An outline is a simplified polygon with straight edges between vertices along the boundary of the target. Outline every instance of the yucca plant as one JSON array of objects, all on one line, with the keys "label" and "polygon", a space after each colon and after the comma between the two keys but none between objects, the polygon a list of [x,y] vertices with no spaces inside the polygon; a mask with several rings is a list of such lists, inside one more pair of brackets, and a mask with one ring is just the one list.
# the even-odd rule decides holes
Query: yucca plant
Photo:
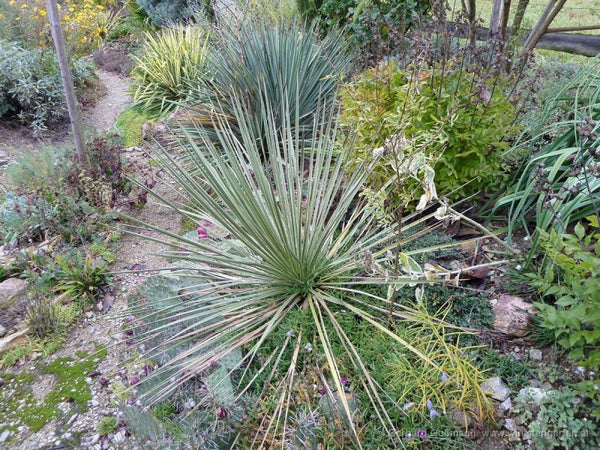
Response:
[{"label": "yucca plant", "polygon": [[[552,228],[564,233],[573,224],[588,216],[600,213],[600,203],[597,198],[600,191],[600,141],[597,137],[600,133],[600,60],[596,59],[566,86],[561,91],[546,107],[539,122],[532,125],[528,131],[530,138],[517,144],[513,151],[525,148],[533,153],[517,176],[512,192],[499,200],[494,209],[509,207],[509,236],[522,226],[533,239],[535,250],[539,236],[537,229],[548,233]],[[550,122],[557,111],[570,111],[567,119],[556,122]]]},{"label": "yucca plant", "polygon": [[[336,132],[331,113],[319,111],[311,128],[309,143],[292,124],[298,122],[300,113],[297,107],[292,115],[284,102],[277,114],[265,98],[260,106],[262,138],[257,139],[254,119],[240,100],[232,111],[236,132],[228,119],[217,117],[210,137],[199,125],[194,136],[181,143],[182,152],[159,150],[155,156],[184,195],[176,205],[154,194],[198,225],[198,234],[184,236],[139,223],[163,234],[164,238],[149,238],[172,246],[166,256],[177,262],[167,276],[181,276],[192,282],[153,301],[136,301],[129,310],[131,333],[146,350],[145,358],[159,363],[156,369],[139,386],[149,404],[165,398],[180,386],[226,368],[220,383],[205,382],[210,395],[217,420],[229,417],[239,421],[236,442],[246,442],[252,447],[286,443],[290,437],[290,418],[297,416],[295,402],[301,370],[319,379],[330,410],[337,409],[343,420],[334,422],[361,446],[355,422],[355,400],[344,395],[344,374],[339,370],[343,359],[356,378],[355,384],[393,442],[400,443],[400,436],[384,405],[385,389],[370,376],[369,368],[338,319],[338,314],[349,314],[387,336],[427,366],[442,373],[436,362],[388,326],[391,321],[420,320],[409,307],[391,301],[396,287],[424,283],[426,276],[412,257],[401,253],[399,271],[393,269],[394,252],[405,242],[397,240],[395,228],[380,228],[370,207],[356,197],[371,169],[361,165],[349,176],[344,169],[346,161],[336,157]],[[254,429],[242,420],[243,415],[231,413],[242,400],[264,409]],[[310,327],[288,330],[284,322],[300,310],[310,315]],[[258,356],[272,333],[283,332],[286,340],[267,357]],[[423,225],[434,213],[419,218],[408,216],[403,223],[404,231]],[[221,395],[216,386],[236,382],[234,397]]]},{"label": "yucca plant", "polygon": [[[215,30],[214,43],[207,58],[207,66],[211,73],[202,84],[193,79],[188,80],[190,117],[194,123],[211,129],[217,117],[229,119],[232,130],[238,132],[235,117],[236,103],[242,102],[248,116],[248,126],[252,127],[255,137],[260,138],[264,132],[261,128],[263,124],[264,109],[267,105],[279,129],[287,119],[292,127],[303,131],[312,129],[315,110],[330,105],[342,76],[349,69],[351,59],[343,37],[340,33],[332,32],[320,40],[314,25],[307,28],[295,22],[291,24],[280,23],[274,25],[268,21],[259,22],[256,18],[248,18],[241,23],[228,25]],[[291,119],[281,117],[284,107]],[[194,126],[187,131],[194,132]]]},{"label": "yucca plant", "polygon": [[133,83],[132,88],[134,105],[152,117],[162,117],[175,110],[180,103],[186,99],[189,93],[186,80],[197,83],[204,78],[206,72],[205,61],[208,45],[208,33],[198,26],[188,26],[181,25],[171,28],[164,28],[159,34],[145,33],[145,43],[142,55],[136,58],[137,65],[132,72]]}]

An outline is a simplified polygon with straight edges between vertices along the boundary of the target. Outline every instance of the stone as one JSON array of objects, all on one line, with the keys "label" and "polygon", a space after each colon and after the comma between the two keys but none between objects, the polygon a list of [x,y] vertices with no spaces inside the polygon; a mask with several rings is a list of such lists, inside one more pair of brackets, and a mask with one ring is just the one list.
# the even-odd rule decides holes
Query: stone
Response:
[{"label": "stone", "polygon": [[115,433],[114,437],[113,435],[113,440],[115,444],[121,444],[125,441],[125,437],[123,433],[119,431],[120,432]]},{"label": "stone", "polygon": [[2,443],[6,441],[9,437],[11,433],[9,430],[4,430],[0,436],[0,443]]},{"label": "stone", "polygon": [[456,409],[452,409],[450,412],[451,416],[455,421],[455,422],[461,426],[461,427],[466,429],[469,428],[472,422],[472,419],[468,412]]},{"label": "stone", "polygon": [[511,433],[513,433],[517,431],[517,427],[516,422],[512,419],[506,419],[504,422],[504,428]]},{"label": "stone", "polygon": [[5,382],[6,381],[2,378],[0,378],[0,387],[4,386]]},{"label": "stone", "polygon": [[498,377],[493,377],[486,380],[481,384],[481,388],[483,391],[494,399],[501,402],[505,401],[510,395],[510,390],[502,380]]},{"label": "stone", "polygon": [[531,360],[536,361],[542,361],[543,357],[543,354],[541,350],[534,348],[533,348],[529,350],[529,356]]},{"label": "stone", "polygon": [[0,308],[4,308],[10,306],[16,302],[25,298],[29,284],[27,281],[21,279],[15,278],[9,278],[0,283]]},{"label": "stone", "polygon": [[520,337],[525,336],[530,320],[530,316],[533,311],[533,305],[516,296],[502,294],[493,305],[493,310],[495,315],[495,319],[493,325],[494,330],[501,332],[505,334]]},{"label": "stone", "polygon": [[539,388],[535,387],[526,387],[519,390],[518,396],[528,402],[532,401],[533,402],[538,403],[550,395],[552,395],[553,390]]},{"label": "stone", "polygon": [[512,408],[512,402],[510,397],[509,397],[500,404],[498,408],[499,408],[500,411],[507,412]]},{"label": "stone", "polygon": [[4,326],[0,325],[0,338],[5,336],[7,334],[7,330]]}]

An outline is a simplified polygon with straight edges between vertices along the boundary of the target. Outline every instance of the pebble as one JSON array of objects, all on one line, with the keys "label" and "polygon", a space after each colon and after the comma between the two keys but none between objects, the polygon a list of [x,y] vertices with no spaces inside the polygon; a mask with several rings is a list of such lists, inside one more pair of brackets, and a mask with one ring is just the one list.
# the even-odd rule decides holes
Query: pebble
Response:
[{"label": "pebble", "polygon": [[123,433],[122,432],[118,432],[113,436],[113,440],[116,444],[120,444],[124,442],[125,441],[125,437]]},{"label": "pebble", "polygon": [[7,440],[11,433],[9,430],[4,430],[0,436],[0,443],[4,442]]},{"label": "pebble", "polygon": [[535,348],[531,348],[529,351],[529,356],[531,360],[536,361],[540,361],[543,359],[543,355],[541,350]]},{"label": "pebble", "polygon": [[488,379],[482,383],[481,388],[484,392],[491,396],[494,399],[501,402],[505,401],[510,395],[510,389],[503,382],[499,377],[493,377]]},{"label": "pebble", "polygon": [[510,397],[505,400],[499,405],[499,409],[504,412],[508,412],[512,407],[512,402]]},{"label": "pebble", "polygon": [[517,431],[517,427],[516,422],[512,419],[506,419],[504,423],[504,428],[511,433]]},{"label": "pebble", "polygon": [[0,337],[4,337],[6,335],[7,331],[7,330],[4,326],[0,325]]}]

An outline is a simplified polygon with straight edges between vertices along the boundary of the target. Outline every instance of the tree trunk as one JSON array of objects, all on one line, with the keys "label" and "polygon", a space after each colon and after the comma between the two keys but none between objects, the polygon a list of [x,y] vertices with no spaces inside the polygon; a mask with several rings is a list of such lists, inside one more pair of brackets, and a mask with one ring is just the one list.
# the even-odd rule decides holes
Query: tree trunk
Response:
[{"label": "tree trunk", "polygon": [[515,37],[520,30],[525,13],[530,1],[531,0],[519,0],[511,29],[511,35]]},{"label": "tree trunk", "polygon": [[476,0],[469,0],[468,9],[468,17],[470,28],[470,42],[473,47],[476,43],[476,34],[477,36],[476,29]]},{"label": "tree trunk", "polygon": [[491,35],[497,35],[499,31],[502,11],[503,0],[494,0],[491,15],[489,28]]},{"label": "tree trunk", "polygon": [[82,129],[81,118],[67,57],[65,42],[60,23],[60,18],[56,0],[46,0],[51,31],[55,46],[58,58],[63,86],[65,92],[66,102],[73,134],[76,151],[81,164],[85,167],[88,165]]}]

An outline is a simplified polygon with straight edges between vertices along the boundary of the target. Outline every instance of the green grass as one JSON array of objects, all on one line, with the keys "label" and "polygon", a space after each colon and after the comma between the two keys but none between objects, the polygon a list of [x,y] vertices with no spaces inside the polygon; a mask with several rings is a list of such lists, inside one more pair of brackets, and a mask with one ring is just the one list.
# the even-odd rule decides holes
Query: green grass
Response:
[{"label": "green grass", "polygon": [[[551,28],[593,25],[600,24],[600,0],[568,0],[563,8],[556,17],[550,26]],[[531,29],[537,21],[547,4],[547,0],[530,0],[521,28]],[[584,64],[589,58],[582,56],[546,50],[538,50],[540,56],[546,59],[557,60],[574,64]],[[483,21],[483,25],[488,27],[493,3],[493,0],[477,0],[476,5],[478,18]],[[518,0],[511,1],[511,12],[509,26],[512,22],[518,5]],[[586,34],[600,34],[600,30],[590,30],[580,32]],[[455,7],[460,9],[460,2],[456,0]]]},{"label": "green grass", "polygon": [[[553,22],[550,28],[573,26],[595,25],[600,23],[600,0],[568,0]],[[523,22],[523,28],[530,28],[534,25],[546,6],[548,0],[530,0]],[[489,24],[490,15],[492,10],[493,0],[477,0],[477,7],[478,17],[483,20],[485,25]],[[511,4],[511,14],[509,24],[511,24],[517,8],[518,0],[514,0]],[[586,34],[600,34],[600,30],[585,31]]]}]

